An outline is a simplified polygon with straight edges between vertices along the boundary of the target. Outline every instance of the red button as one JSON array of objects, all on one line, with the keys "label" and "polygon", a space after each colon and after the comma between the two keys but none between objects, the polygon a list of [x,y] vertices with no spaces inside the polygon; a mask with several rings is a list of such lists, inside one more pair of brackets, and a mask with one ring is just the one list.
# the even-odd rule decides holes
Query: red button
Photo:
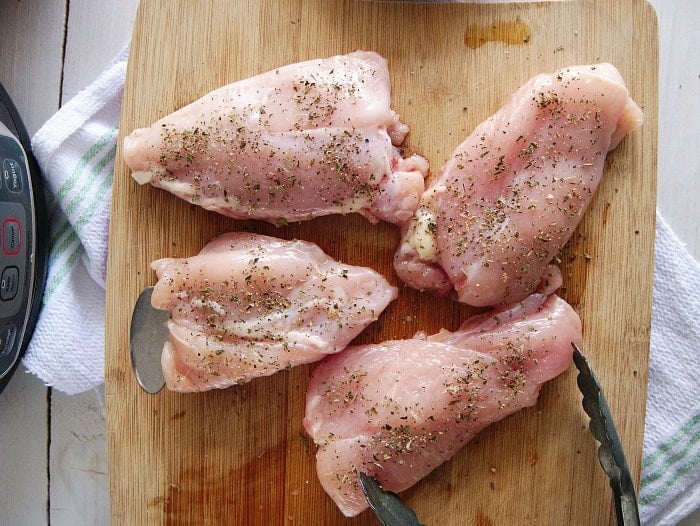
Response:
[{"label": "red button", "polygon": [[21,233],[19,221],[13,218],[7,218],[2,225],[2,248],[4,253],[11,256],[16,255],[20,252],[21,244]]}]

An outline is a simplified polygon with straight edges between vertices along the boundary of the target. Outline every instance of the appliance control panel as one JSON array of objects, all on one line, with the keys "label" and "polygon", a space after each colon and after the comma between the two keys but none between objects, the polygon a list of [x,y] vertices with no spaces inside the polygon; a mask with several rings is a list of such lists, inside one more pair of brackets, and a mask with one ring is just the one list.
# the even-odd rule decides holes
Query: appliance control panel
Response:
[{"label": "appliance control panel", "polygon": [[26,349],[38,316],[43,294],[46,269],[48,231],[44,198],[39,171],[30,150],[29,139],[15,108],[4,89],[0,84],[0,392],[4,388]]}]

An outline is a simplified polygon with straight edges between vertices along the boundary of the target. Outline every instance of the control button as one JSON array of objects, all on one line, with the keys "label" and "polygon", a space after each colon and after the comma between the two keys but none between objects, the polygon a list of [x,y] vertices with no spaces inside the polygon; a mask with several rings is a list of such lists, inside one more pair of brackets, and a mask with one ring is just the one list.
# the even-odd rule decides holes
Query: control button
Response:
[{"label": "control button", "polygon": [[17,219],[9,218],[2,223],[2,246],[3,252],[7,255],[16,255],[20,252],[21,244],[21,232],[19,222]]},{"label": "control button", "polygon": [[0,331],[0,357],[6,356],[12,352],[14,348],[17,335],[17,329],[14,324],[10,324],[3,327]]},{"label": "control button", "polygon": [[19,271],[17,267],[13,266],[3,269],[0,279],[0,299],[3,301],[10,301],[16,297],[19,287]]},{"label": "control button", "polygon": [[7,158],[3,161],[2,170],[2,174],[5,186],[10,192],[19,193],[23,190],[23,176],[22,165],[16,160]]}]

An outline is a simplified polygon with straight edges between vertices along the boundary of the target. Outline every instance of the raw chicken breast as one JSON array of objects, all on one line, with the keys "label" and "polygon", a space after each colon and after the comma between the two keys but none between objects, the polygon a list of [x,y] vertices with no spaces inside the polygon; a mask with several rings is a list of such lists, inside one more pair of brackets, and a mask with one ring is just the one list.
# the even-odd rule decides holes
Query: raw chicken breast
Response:
[{"label": "raw chicken breast", "polygon": [[454,288],[458,301],[475,306],[496,306],[518,301],[534,291],[551,292],[562,284],[559,269],[549,264],[575,230],[590,202],[602,175],[606,154],[643,121],[642,111],[630,97],[620,73],[610,64],[571,67],[535,77],[519,89],[505,106],[478,127],[453,153],[424,194],[414,218],[405,226],[401,245],[395,257],[394,266],[399,277],[414,288],[434,291],[447,296]]},{"label": "raw chicken breast", "polygon": [[376,345],[352,346],[320,363],[313,372],[308,390],[304,426],[317,445],[317,472],[322,485],[346,516],[355,516],[368,506],[359,485],[358,472],[364,472],[376,478],[386,490],[397,492],[410,487],[452,456],[484,427],[520,409],[534,404],[542,384],[566,370],[572,359],[571,342],[581,343],[581,324],[577,315],[565,301],[554,295],[548,297],[536,294],[511,307],[467,320],[457,332],[442,331],[432,336],[419,335],[409,340],[390,341]]},{"label": "raw chicken breast", "polygon": [[390,79],[386,60],[374,52],[357,52],[346,55],[288,65],[217,89],[146,128],[133,131],[124,141],[123,155],[135,179],[142,184],[148,182],[207,209],[238,219],[261,219],[277,224],[331,214],[359,212],[373,222],[380,220],[401,224],[410,218],[418,205],[428,168],[427,161],[418,155],[404,158],[399,149],[408,133],[408,127],[390,107]]},{"label": "raw chicken breast", "polygon": [[397,297],[397,289],[371,269],[341,264],[333,260],[314,244],[302,241],[289,241],[248,233],[230,233],[214,239],[196,256],[184,259],[161,259],[151,263],[159,278],[152,295],[152,307],[170,311],[168,324],[170,339],[164,346],[162,365],[167,387],[177,391],[201,391],[238,384],[300,364],[312,362],[343,349]]}]

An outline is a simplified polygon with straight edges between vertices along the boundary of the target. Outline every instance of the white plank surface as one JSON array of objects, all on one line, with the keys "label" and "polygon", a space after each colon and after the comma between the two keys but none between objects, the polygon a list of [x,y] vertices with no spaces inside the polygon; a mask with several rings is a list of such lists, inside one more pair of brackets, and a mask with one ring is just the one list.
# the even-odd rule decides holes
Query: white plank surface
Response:
[{"label": "white plank surface", "polygon": [[6,525],[17,524],[44,524],[47,520],[48,495],[47,442],[48,438],[47,421],[47,390],[32,376],[22,371],[18,371],[0,397],[0,497],[0,524]]},{"label": "white plank surface", "polygon": [[[103,393],[101,389],[74,396],[67,396],[46,388],[34,377],[20,371],[0,396],[0,525],[70,525],[108,524],[109,517]],[[95,78],[128,40],[138,0],[109,1],[77,0],[0,0],[0,80],[13,97],[32,135],[60,105],[68,100]],[[700,258],[700,60],[700,3],[696,0],[652,0],[659,16],[661,62],[658,209],[696,257]],[[687,524],[700,524],[700,515],[696,514]]]},{"label": "white plank surface", "polygon": [[700,214],[698,210],[700,201],[700,0],[656,0],[651,3],[655,6],[659,20],[660,44],[659,158],[658,208],[681,240],[685,242],[696,259],[700,259]]},{"label": "white plank surface", "polygon": [[0,0],[0,80],[10,94],[19,110],[31,136],[59,108],[60,81],[62,66],[63,26],[66,14],[66,0],[47,0],[39,2]]},{"label": "white plank surface", "polygon": [[[0,395],[0,525],[45,524],[48,520],[48,491],[47,445],[49,440],[48,421],[49,410],[47,389],[34,377],[20,370]],[[0,81],[12,97],[22,115],[30,135],[58,109],[65,0],[48,0],[40,2],[19,2],[8,0],[0,0]],[[41,39],[28,37],[35,32],[27,30],[43,27]]]},{"label": "white plank surface", "polygon": [[100,1],[90,0],[71,0],[67,28],[66,48],[63,79],[63,103],[68,101],[97,77],[104,70],[115,55],[129,42],[139,0]]},{"label": "white plank surface", "polygon": [[51,392],[51,438],[49,454],[49,472],[51,476],[49,489],[50,505],[50,523],[54,525],[100,525],[109,524],[108,479],[106,446],[104,399],[104,390],[100,388],[73,396],[68,396],[56,391]]}]

